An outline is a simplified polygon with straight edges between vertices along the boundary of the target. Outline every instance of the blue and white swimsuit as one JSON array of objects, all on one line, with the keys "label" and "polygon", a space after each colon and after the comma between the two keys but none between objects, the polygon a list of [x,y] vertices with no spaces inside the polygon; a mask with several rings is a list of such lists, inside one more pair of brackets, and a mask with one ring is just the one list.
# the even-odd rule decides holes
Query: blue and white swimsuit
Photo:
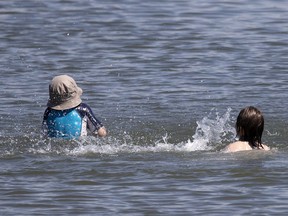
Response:
[{"label": "blue and white swimsuit", "polygon": [[87,128],[93,133],[97,134],[97,132],[103,125],[94,115],[91,109],[88,105],[82,103],[74,108],[69,109],[65,110],[55,110],[48,107],[45,111],[43,119],[43,128],[46,133],[48,137],[67,138],[74,138],[87,135]]}]

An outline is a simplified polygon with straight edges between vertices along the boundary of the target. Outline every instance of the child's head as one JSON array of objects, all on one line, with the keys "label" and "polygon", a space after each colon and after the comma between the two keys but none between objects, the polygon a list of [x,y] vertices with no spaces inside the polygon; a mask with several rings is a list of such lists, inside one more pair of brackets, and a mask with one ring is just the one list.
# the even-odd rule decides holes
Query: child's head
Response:
[{"label": "child's head", "polygon": [[53,78],[49,86],[49,99],[47,105],[47,106],[57,110],[64,110],[72,108],[78,106],[82,101],[80,97],[81,97],[82,93],[82,89],[78,87],[74,79],[71,77],[67,75],[61,75]]},{"label": "child's head", "polygon": [[257,148],[262,147],[263,149],[261,139],[264,127],[264,118],[260,110],[252,106],[250,106],[241,110],[237,118],[236,127],[237,134],[239,137],[241,142],[242,141],[247,141],[252,146],[250,147]]}]

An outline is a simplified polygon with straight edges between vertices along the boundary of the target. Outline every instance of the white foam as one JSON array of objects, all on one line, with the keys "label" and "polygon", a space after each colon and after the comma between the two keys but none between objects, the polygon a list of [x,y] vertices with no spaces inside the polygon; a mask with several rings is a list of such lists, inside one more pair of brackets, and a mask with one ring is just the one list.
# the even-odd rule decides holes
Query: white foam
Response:
[{"label": "white foam", "polygon": [[[117,137],[109,136],[103,139],[101,139],[89,136],[76,140],[46,139],[42,137],[25,137],[25,140],[13,137],[2,151],[2,152],[8,152],[16,154],[21,153],[44,154],[77,155],[102,154],[114,155],[120,153],[163,152],[181,152],[204,151],[214,151],[226,142],[230,141],[235,138],[235,129],[231,126],[230,117],[231,110],[229,107],[223,115],[219,114],[215,108],[209,114],[197,122],[197,126],[193,135],[191,135],[191,139],[185,140],[178,143],[172,143],[169,141],[171,137],[168,133],[164,134],[160,140],[150,141],[150,143],[145,143],[137,141],[137,137],[131,137],[128,132],[123,133],[123,136]],[[4,156],[9,154],[8,153],[4,153]]]},{"label": "white foam", "polygon": [[208,116],[206,116],[201,120],[197,122],[197,127],[194,135],[192,136],[193,140],[189,140],[185,146],[186,150],[189,151],[210,150],[215,149],[215,145],[223,143],[226,140],[230,140],[235,137],[235,129],[230,124],[230,118],[231,108],[228,108],[226,112],[221,116],[216,110],[212,110]]},{"label": "white foam", "polygon": [[216,149],[218,145],[222,144],[226,141],[231,141],[235,136],[235,129],[231,126],[230,122],[230,118],[231,108],[228,108],[226,112],[222,116],[214,109],[210,112],[208,116],[203,117],[200,121],[197,121],[197,127],[193,136],[192,134],[192,140],[188,140],[180,143],[169,143],[169,138],[170,138],[168,134],[163,135],[162,139],[154,142],[156,143],[148,143],[144,145],[137,145],[133,143],[133,140],[126,132],[124,141],[120,141],[116,139],[111,138],[105,139],[100,143],[95,138],[84,142],[89,144],[81,144],[76,148],[67,151],[68,154],[76,155],[80,155],[92,153],[109,154],[128,153],[151,152],[178,152],[182,151],[186,152],[197,151],[210,151]]}]

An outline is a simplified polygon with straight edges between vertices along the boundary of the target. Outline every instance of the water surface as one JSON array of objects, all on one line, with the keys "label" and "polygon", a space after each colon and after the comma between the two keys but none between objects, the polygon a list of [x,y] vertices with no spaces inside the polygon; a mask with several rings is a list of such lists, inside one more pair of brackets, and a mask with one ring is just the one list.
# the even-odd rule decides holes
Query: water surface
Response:
[{"label": "water surface", "polygon": [[[1,165],[0,174],[1,192],[0,211],[2,215],[226,215],[286,215],[287,185],[287,107],[286,92],[288,76],[287,1],[208,0],[202,1],[181,0],[141,1],[134,0],[106,1],[85,0],[81,1],[64,0],[38,1],[5,0],[0,2],[1,29],[0,36],[1,103],[0,108],[0,155]],[[48,97],[48,85],[52,77],[61,74],[72,75],[83,90],[83,101],[90,105],[96,115],[108,129],[109,137],[102,139],[90,137],[69,141],[46,139],[41,135],[41,124]],[[241,108],[252,104],[263,111],[265,118],[263,141],[273,149],[269,152],[255,151],[226,154],[221,151],[227,144],[235,140],[234,120]]]}]

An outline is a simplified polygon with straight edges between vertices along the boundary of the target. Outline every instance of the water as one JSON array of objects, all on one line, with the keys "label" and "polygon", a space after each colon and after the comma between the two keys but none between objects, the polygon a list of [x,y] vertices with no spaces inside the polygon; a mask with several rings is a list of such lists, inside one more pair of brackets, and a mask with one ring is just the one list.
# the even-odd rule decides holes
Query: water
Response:
[{"label": "water", "polygon": [[[1,29],[0,36],[1,47],[0,52],[1,85],[0,126],[0,193],[0,215],[248,215],[286,215],[288,194],[287,179],[288,154],[287,143],[287,111],[288,49],[287,32],[288,1],[282,0],[247,1],[217,0],[143,1],[132,0],[106,1],[86,0],[80,1],[64,0],[38,1],[2,0],[0,4]],[[69,141],[44,139],[41,134],[41,121],[48,97],[48,84],[53,77],[60,74],[72,75],[84,92],[82,99],[91,106],[96,115],[107,126],[109,137],[102,139],[90,137]],[[227,144],[235,140],[234,121],[241,108],[252,104],[263,111],[265,118],[264,142],[273,149],[268,152],[256,151],[227,154],[220,152]]]}]

